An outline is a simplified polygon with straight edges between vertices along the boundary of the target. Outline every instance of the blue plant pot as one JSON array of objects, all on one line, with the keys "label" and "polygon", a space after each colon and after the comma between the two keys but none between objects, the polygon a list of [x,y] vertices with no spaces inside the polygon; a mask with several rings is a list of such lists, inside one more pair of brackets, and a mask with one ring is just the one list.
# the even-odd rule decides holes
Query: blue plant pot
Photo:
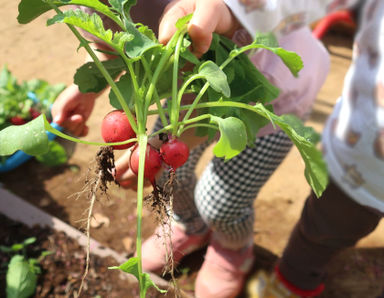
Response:
[{"label": "blue plant pot", "polygon": [[[26,162],[32,158],[33,156],[27,154],[22,151],[18,151],[6,159],[5,163],[0,163],[0,173],[3,173],[8,172],[18,167]],[[29,92],[27,96],[33,100],[33,101],[37,102],[39,101],[36,97],[34,93]],[[64,129],[56,123],[52,122],[51,126],[60,131]],[[47,135],[49,140],[52,140],[57,136],[47,131]]]}]

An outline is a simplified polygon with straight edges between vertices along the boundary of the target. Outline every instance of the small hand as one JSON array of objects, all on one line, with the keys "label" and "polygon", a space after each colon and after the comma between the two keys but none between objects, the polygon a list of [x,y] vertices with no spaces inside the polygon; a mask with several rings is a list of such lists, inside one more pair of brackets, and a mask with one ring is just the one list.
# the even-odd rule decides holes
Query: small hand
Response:
[{"label": "small hand", "polygon": [[126,188],[131,189],[136,191],[137,189],[137,177],[132,171],[129,166],[130,157],[131,153],[131,149],[127,149],[125,153],[115,162],[115,178],[118,183],[124,188]]},{"label": "small hand", "polygon": [[216,33],[231,37],[240,26],[239,23],[223,0],[173,0],[166,8],[162,17],[159,28],[159,41],[164,44],[165,44],[169,41],[176,30],[175,24],[178,19],[192,13],[193,15],[188,27],[188,32],[192,40],[193,53],[198,57],[205,53],[209,49],[212,39],[212,33]]},{"label": "small hand", "polygon": [[81,93],[76,85],[72,84],[63,91],[58,97],[54,103],[51,110],[54,122],[65,128],[66,130],[74,135],[79,136],[83,136],[87,135],[89,129],[86,123],[92,111],[94,106],[95,100],[99,94],[93,93]]}]

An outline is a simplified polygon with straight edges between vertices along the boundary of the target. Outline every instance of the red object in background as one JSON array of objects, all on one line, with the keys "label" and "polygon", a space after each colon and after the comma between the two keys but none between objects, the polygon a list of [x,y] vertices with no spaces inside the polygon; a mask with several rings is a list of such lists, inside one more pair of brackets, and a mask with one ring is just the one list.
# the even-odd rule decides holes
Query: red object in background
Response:
[{"label": "red object in background", "polygon": [[22,125],[26,123],[27,121],[22,118],[19,116],[15,116],[11,118],[10,121],[13,125]]},{"label": "red object in background", "polygon": [[318,39],[322,39],[324,36],[332,26],[338,23],[345,23],[349,25],[356,26],[356,23],[352,12],[348,10],[340,10],[342,11],[337,11],[329,14],[319,21],[315,27],[312,32],[314,36]]},{"label": "red object in background", "polygon": [[33,108],[30,108],[29,112],[32,118],[33,119],[38,118],[36,117],[40,116],[41,113],[37,110]]}]

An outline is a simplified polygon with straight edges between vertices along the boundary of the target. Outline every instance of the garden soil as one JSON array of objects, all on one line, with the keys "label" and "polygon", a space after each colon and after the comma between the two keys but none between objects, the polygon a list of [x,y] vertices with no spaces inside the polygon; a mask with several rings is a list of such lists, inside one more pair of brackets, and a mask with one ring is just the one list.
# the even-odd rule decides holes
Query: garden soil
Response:
[{"label": "garden soil", "polygon": [[[82,64],[85,54],[82,49],[78,50],[78,43],[69,30],[63,25],[45,26],[49,14],[27,25],[17,24],[17,1],[3,1],[0,10],[0,31],[2,39],[0,49],[0,66],[7,65],[10,70],[19,80],[44,79],[53,84],[60,83],[70,84],[75,70]],[[0,175],[1,186],[8,189],[15,194],[79,229],[84,231],[86,214],[89,202],[86,196],[81,195],[88,170],[97,151],[96,147],[77,145],[74,153],[66,165],[54,168],[45,167],[32,160],[14,171]],[[297,150],[293,148],[282,164],[261,191],[255,203],[255,216],[254,237],[256,257],[254,273],[261,268],[270,270],[274,262],[281,254],[293,227],[298,218],[309,189],[304,177],[304,165]],[[382,234],[383,223],[373,233],[359,242],[356,247],[348,250],[333,260],[326,283],[327,289],[322,297],[378,297],[384,286],[384,240]],[[109,198],[100,198],[95,206],[96,221],[91,232],[92,236],[104,245],[128,256],[132,255],[135,246],[136,222],[135,208],[136,192],[110,185]],[[331,70],[329,76],[316,101],[312,115],[308,123],[320,133],[324,123],[341,91],[343,79],[351,58],[352,36],[350,29],[342,28],[328,34],[324,41],[331,54]],[[89,120],[90,132],[84,139],[91,141],[100,141],[100,123],[104,115],[111,109],[106,91],[97,101],[93,114]],[[186,259],[180,272],[180,283],[185,290],[193,290],[191,281],[203,259],[203,251]],[[156,224],[150,211],[144,210],[143,238],[148,237],[153,231]],[[197,172],[199,176],[212,155],[208,149],[198,167]],[[98,271],[106,268],[93,268]]]}]

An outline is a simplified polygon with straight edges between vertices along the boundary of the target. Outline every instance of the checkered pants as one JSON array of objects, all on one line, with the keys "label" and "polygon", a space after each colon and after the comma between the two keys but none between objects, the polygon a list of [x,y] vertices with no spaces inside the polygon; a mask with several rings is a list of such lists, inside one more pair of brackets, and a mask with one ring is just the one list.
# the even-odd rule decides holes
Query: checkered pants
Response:
[{"label": "checkered pants", "polygon": [[244,244],[252,237],[254,217],[253,203],[260,189],[279,165],[292,147],[292,142],[285,133],[280,131],[276,133],[264,136],[257,139],[253,148],[247,148],[237,156],[226,162],[222,159],[214,157],[208,164],[199,180],[196,179],[195,168],[201,156],[210,143],[206,142],[191,151],[188,161],[175,172],[177,181],[174,190],[173,208],[175,220],[184,225],[188,233],[195,234],[203,233],[209,229],[213,230],[222,243],[231,243]]}]

